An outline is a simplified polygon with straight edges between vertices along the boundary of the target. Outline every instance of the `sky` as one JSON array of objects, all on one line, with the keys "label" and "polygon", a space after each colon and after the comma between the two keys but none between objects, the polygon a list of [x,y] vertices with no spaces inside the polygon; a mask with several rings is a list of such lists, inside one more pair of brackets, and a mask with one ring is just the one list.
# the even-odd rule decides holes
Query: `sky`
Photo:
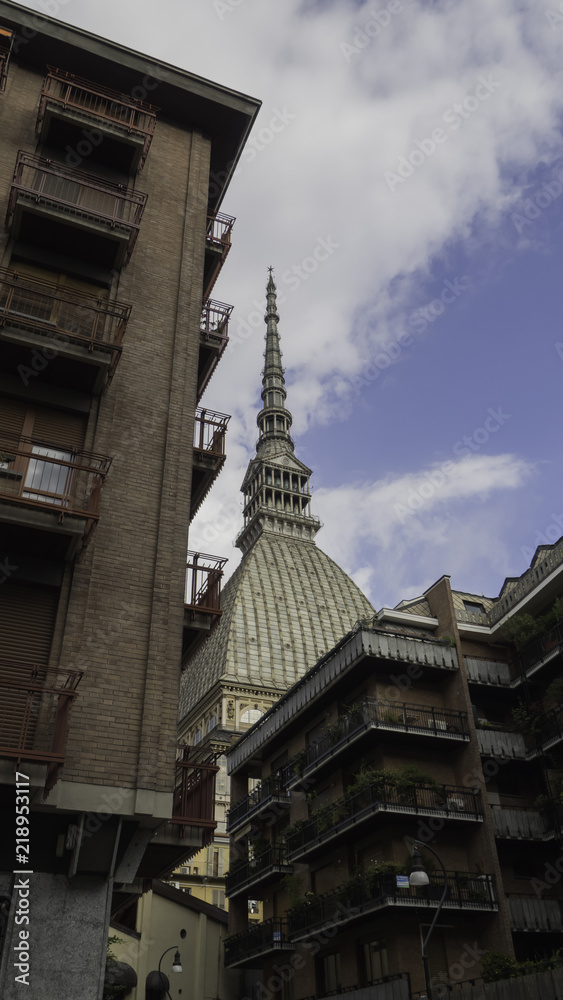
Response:
[{"label": "sky", "polygon": [[233,541],[242,526],[240,485],[258,435],[267,265],[275,268],[283,358],[297,456],[313,469],[313,511],[324,523],[316,542],[354,578],[377,609],[417,595],[445,573],[455,589],[496,597],[506,576],[522,574],[537,546],[563,535],[560,398],[563,375],[563,134],[563,2],[556,0],[386,0],[159,0],[39,0],[24,4],[262,100],[262,108],[221,210],[236,217],[231,251],[212,297],[234,305],[229,347],[203,398],[206,407],[230,414],[226,465],[190,529],[190,548],[228,557],[227,576],[241,560]]}]

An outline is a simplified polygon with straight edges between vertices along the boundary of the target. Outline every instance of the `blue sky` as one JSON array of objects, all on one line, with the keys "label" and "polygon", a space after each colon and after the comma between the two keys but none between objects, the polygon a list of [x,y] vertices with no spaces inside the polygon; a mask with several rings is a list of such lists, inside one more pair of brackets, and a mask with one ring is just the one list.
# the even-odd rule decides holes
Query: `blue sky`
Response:
[{"label": "blue sky", "polygon": [[230,349],[207,389],[205,405],[231,414],[228,463],[192,527],[191,547],[229,557],[229,573],[240,557],[232,542],[241,525],[239,486],[255,444],[264,325],[255,313],[263,308],[267,265],[273,264],[282,299],[280,331],[298,455],[313,468],[314,511],[325,522],[317,543],[351,574],[378,608],[417,594],[445,572],[455,588],[495,596],[505,576],[523,572],[537,543],[563,535],[560,393],[563,371],[563,201],[562,82],[563,4],[541,0],[472,0],[472,4],[402,0],[380,3],[300,3],[295,0],[162,0],[157,9],[142,0],[53,0],[24,4],[39,11],[59,7],[55,16],[262,99],[263,109],[222,209],[237,217],[231,253],[213,295],[234,305]]}]

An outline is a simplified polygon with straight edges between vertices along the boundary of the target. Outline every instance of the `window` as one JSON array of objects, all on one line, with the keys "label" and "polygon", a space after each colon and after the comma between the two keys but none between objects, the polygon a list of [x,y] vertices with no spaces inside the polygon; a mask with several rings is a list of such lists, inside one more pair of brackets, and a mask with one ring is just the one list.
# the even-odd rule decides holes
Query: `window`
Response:
[{"label": "window", "polygon": [[194,745],[198,744],[202,739],[202,730],[198,729],[195,734],[194,737]]},{"label": "window", "polygon": [[[73,471],[68,466],[56,464],[31,457],[29,461],[25,477],[23,496],[31,499],[59,505],[68,505],[70,499]],[[71,452],[51,448],[32,445],[32,456],[39,456],[71,463],[73,457]]]},{"label": "window", "polygon": [[388,964],[386,942],[382,938],[364,943],[361,947],[362,970],[364,981],[368,983],[382,978],[388,974]]},{"label": "window", "polygon": [[464,600],[463,603],[466,611],[470,614],[485,614],[485,608],[483,604],[479,602],[475,602],[469,601]]},{"label": "window", "polygon": [[212,715],[209,720],[207,724],[207,733],[209,733],[217,724],[217,719],[216,715]]},{"label": "window", "polygon": [[340,953],[334,952],[319,959],[317,968],[319,981],[317,991],[323,993],[335,992],[341,988]]},{"label": "window", "polygon": [[259,910],[259,904],[257,900],[249,899],[248,902],[248,912],[251,914],[258,914]]},{"label": "window", "polygon": [[219,854],[218,850],[213,852],[212,871],[213,877],[218,877],[219,873]]},{"label": "window", "polygon": [[261,718],[263,713],[257,707],[252,709],[248,709],[243,712],[241,716],[241,723],[246,724],[253,724]]},{"label": "window", "polygon": [[199,874],[199,870],[198,867],[193,867],[192,872],[193,875],[197,875]]},{"label": "window", "polygon": [[222,890],[212,890],[212,901],[213,905],[223,909],[225,908],[225,892]]}]

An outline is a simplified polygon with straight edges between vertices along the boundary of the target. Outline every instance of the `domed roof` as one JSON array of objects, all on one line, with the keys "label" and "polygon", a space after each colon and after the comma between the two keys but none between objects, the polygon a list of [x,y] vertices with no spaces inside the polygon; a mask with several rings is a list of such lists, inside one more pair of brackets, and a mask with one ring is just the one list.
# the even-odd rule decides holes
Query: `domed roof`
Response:
[{"label": "domed roof", "polygon": [[373,607],[350,577],[312,541],[264,531],[247,552],[222,592],[223,615],[216,629],[186,668],[180,704],[181,718],[220,680],[256,687],[276,695],[283,693],[348,632],[358,618],[371,617],[375,614]]}]

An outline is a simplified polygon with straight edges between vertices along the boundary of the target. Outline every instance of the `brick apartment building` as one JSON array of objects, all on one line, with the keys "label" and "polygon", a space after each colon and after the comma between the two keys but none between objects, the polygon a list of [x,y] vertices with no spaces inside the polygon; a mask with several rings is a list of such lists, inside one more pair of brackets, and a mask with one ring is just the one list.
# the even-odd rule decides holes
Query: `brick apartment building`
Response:
[{"label": "brick apartment building", "polygon": [[[227,415],[197,406],[226,344],[230,308],[209,298],[231,244],[232,219],[218,209],[259,107],[255,100],[10,2],[0,0],[0,557],[0,795],[4,814],[0,878],[2,950],[0,991],[7,1000],[20,992],[12,957],[22,929],[16,918],[18,901],[29,898],[30,995],[46,1000],[101,997],[108,922],[132,906],[145,880],[164,875],[213,836],[214,755],[177,750],[177,710],[181,662],[217,619],[220,570],[202,580],[197,556],[186,561],[189,523],[224,462]],[[30,814],[19,815],[20,849],[16,857],[15,771]],[[28,898],[13,870],[32,870]]]},{"label": "brick apartment building", "polygon": [[[261,1000],[273,996],[290,1000],[345,995],[353,1000],[395,1000],[426,995],[420,948],[445,885],[442,871],[425,844],[433,848],[446,869],[447,894],[427,950],[434,996],[481,974],[480,957],[488,948],[523,958],[550,954],[559,946],[563,929],[561,877],[561,797],[563,789],[563,599],[563,539],[538,549],[529,569],[519,578],[507,578],[496,600],[451,590],[448,576],[440,579],[424,595],[362,621],[298,681],[229,751],[232,805],[227,818],[233,847],[227,885],[231,934],[226,943],[226,964],[231,969],[259,970]],[[407,884],[413,840],[418,840],[431,883],[418,889]],[[262,899],[265,917],[260,925],[247,927],[247,897]]]}]

